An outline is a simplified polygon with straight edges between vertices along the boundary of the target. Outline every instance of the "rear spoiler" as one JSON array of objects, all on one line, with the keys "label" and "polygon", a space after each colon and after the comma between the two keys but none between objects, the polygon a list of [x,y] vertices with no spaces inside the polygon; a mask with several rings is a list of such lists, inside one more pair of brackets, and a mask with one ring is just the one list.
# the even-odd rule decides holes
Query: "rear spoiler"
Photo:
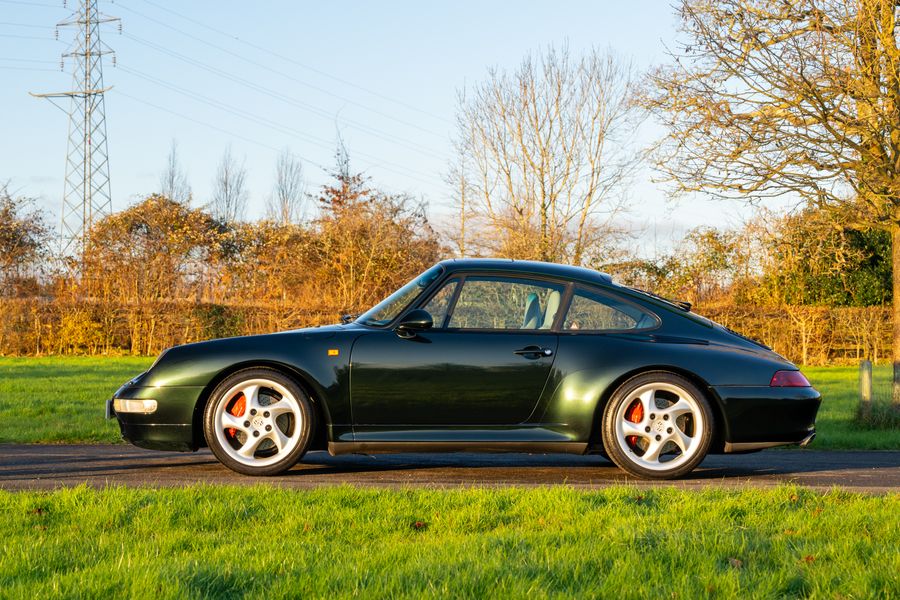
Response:
[{"label": "rear spoiler", "polygon": [[692,307],[691,303],[686,301],[669,299],[649,291],[636,288],[628,288],[661,301],[665,302],[674,306],[685,312],[690,312]]}]

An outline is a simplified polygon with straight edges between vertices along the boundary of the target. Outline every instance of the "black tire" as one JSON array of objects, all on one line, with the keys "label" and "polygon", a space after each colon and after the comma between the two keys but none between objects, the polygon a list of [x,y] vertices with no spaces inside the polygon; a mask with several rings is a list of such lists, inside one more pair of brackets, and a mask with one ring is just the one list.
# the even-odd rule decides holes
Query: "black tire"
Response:
[{"label": "black tire", "polygon": [[[640,374],[626,381],[615,391],[604,409],[602,421],[602,439],[606,453],[614,463],[629,474],[646,479],[676,479],[690,473],[706,456],[713,438],[714,416],[706,395],[686,378],[666,371],[653,371]],[[638,402],[637,393],[642,390],[654,389],[654,385],[664,389],[651,393],[652,398],[663,397],[651,402],[673,402],[672,406],[657,408],[663,414],[674,405],[674,400],[665,400],[669,395],[676,396],[671,390],[678,388],[691,397],[686,401],[693,410],[662,422],[662,417],[642,421],[640,425],[651,430],[646,436],[623,436],[619,428],[623,415]],[[687,453],[673,442],[667,443],[667,426],[677,421],[690,428],[693,435],[686,437],[691,440]],[[644,460],[639,444],[652,445],[651,438],[664,440],[656,445],[673,450],[660,456],[668,460]],[[627,443],[629,439],[637,440],[636,444]]]},{"label": "black tire", "polygon": [[[281,474],[293,467],[303,456],[310,446],[316,427],[316,412],[308,395],[296,381],[279,371],[263,366],[241,370],[224,379],[212,392],[204,412],[204,434],[209,447],[219,461],[231,470],[242,474],[256,476],[269,476]],[[274,387],[279,386],[296,402],[291,412],[284,414],[288,417],[290,446],[286,446],[282,457],[277,456],[283,449],[276,448],[273,440],[269,449],[257,450],[249,457],[244,457],[242,462],[235,457],[241,443],[235,435],[235,429],[224,429],[231,434],[216,435],[216,418],[221,404],[233,402],[234,395],[228,392],[241,385],[260,380],[271,382],[273,387],[260,386],[260,390],[270,390],[264,394],[272,395],[271,391],[285,399]],[[270,427],[279,427],[279,432],[284,433],[274,419],[283,418],[279,416],[270,421]],[[263,438],[269,435],[263,431],[265,424],[259,428]],[[249,408],[242,418],[249,418]],[[230,447],[226,448],[223,443],[229,443]],[[246,464],[260,462],[265,464]]]}]

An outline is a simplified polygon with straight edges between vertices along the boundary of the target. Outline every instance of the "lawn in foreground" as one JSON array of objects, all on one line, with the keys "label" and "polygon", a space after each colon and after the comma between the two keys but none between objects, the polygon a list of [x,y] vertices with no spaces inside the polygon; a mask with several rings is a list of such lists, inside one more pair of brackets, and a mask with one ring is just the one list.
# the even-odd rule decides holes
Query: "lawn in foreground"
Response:
[{"label": "lawn in foreground", "polygon": [[[112,395],[119,385],[148,367],[154,359],[145,357],[42,357],[38,358],[0,358],[0,442],[120,442],[119,430],[115,422],[103,420],[104,401]],[[823,394],[824,399],[818,420],[819,435],[812,447],[820,449],[900,449],[900,429],[863,430],[854,423],[857,404],[857,369],[853,367],[810,367],[803,370]],[[888,366],[878,366],[875,376],[883,379],[889,377]]]},{"label": "lawn in foreground", "polygon": [[343,487],[301,492],[261,486],[253,488],[210,487],[152,490],[118,488],[100,491],[84,488],[51,492],[1,492],[0,596],[49,598],[62,596],[175,598],[188,597],[344,597],[449,597],[707,597],[891,597],[900,593],[900,528],[896,527],[900,495],[868,496],[835,491],[824,495],[793,487],[747,491],[610,488],[590,493],[566,488],[438,491],[432,490],[378,490]]}]

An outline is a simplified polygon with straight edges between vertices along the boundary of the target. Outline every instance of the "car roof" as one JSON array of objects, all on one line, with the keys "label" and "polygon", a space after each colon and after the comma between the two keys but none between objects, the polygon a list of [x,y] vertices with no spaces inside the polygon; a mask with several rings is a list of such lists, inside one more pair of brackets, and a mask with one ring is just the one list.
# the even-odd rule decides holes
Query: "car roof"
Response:
[{"label": "car roof", "polygon": [[466,258],[462,259],[451,259],[440,262],[450,272],[467,271],[499,271],[504,272],[543,275],[606,285],[612,284],[612,279],[610,275],[588,268],[537,261],[490,258]]}]

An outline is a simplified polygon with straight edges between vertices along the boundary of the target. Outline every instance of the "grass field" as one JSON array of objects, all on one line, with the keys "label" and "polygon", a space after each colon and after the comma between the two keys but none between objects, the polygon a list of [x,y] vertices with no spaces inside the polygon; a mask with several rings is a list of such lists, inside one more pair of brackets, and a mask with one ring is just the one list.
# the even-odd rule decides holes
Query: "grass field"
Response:
[{"label": "grass field", "polygon": [[888,598],[900,595],[900,528],[896,527],[900,495],[870,496],[833,492],[822,495],[797,488],[738,491],[610,488],[592,493],[564,488],[442,491],[412,490],[382,491],[344,487],[301,492],[271,488],[197,487],[159,490],[79,488],[49,493],[0,492],[0,598],[89,597],[179,598],[186,597],[488,597],[741,598]]},{"label": "grass field", "polygon": [[[153,359],[141,357],[43,357],[39,358],[0,358],[0,442],[119,442],[119,432],[115,423],[103,419],[103,403],[122,383],[148,367]],[[812,447],[823,449],[900,449],[900,429],[863,430],[854,423],[857,399],[857,370],[853,367],[811,367],[803,370],[825,397],[818,418],[819,435]],[[889,379],[889,366],[876,367],[876,379]]]}]

